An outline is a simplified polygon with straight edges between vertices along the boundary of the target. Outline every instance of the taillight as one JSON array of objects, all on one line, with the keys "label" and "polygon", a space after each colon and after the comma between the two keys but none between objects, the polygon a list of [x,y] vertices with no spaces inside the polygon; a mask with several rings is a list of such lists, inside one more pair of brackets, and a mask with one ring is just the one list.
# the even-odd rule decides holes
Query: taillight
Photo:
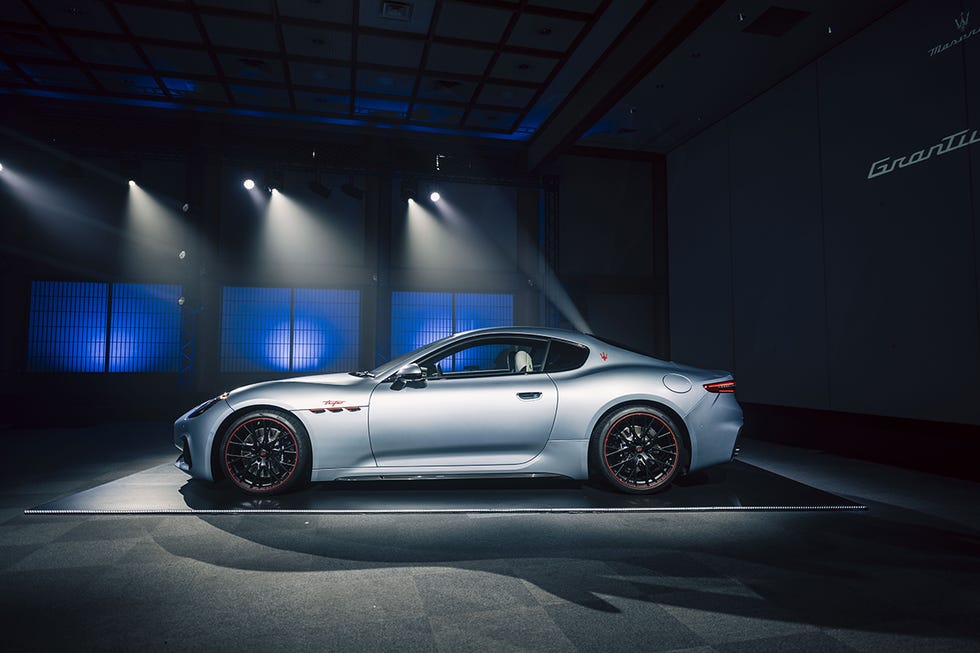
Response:
[{"label": "taillight", "polygon": [[710,383],[703,386],[706,391],[713,393],[734,393],[736,388],[736,384],[734,380],[728,380],[730,381],[725,381]]}]

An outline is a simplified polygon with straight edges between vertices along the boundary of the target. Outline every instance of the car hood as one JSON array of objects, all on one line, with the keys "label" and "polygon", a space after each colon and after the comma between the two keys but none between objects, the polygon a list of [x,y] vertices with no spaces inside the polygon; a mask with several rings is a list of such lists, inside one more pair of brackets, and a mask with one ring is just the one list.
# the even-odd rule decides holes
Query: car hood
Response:
[{"label": "car hood", "polygon": [[351,406],[366,405],[371,391],[378,381],[369,377],[360,377],[345,373],[337,373],[291,378],[262,382],[237,388],[230,392],[227,401],[236,410],[245,406],[271,403],[292,410],[318,409],[327,406]]}]

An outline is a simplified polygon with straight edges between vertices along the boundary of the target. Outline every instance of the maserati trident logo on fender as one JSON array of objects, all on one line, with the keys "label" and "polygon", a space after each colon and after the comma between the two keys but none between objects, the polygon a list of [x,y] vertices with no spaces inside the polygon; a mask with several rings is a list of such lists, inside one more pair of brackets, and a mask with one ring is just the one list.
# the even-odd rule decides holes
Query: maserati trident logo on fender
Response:
[{"label": "maserati trident logo on fender", "polygon": [[891,173],[897,168],[903,168],[924,162],[934,156],[940,156],[961,148],[980,142],[980,137],[977,130],[964,129],[941,139],[940,142],[926,149],[922,149],[907,156],[899,157],[886,157],[871,164],[867,179],[878,177]]},{"label": "maserati trident logo on fender", "polygon": [[961,12],[959,16],[953,20],[956,29],[962,34],[958,37],[953,39],[946,43],[935,46],[929,50],[930,57],[937,55],[971,37],[980,32],[980,27],[976,27],[969,31],[967,31],[969,24],[970,16],[970,12]]}]

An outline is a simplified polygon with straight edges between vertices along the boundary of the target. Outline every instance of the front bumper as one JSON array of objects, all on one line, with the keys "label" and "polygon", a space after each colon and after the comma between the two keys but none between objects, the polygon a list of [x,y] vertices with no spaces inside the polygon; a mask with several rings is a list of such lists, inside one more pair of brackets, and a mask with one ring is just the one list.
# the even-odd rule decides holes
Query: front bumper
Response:
[{"label": "front bumper", "polygon": [[181,452],[174,465],[194,478],[205,480],[214,480],[212,472],[211,457],[212,446],[218,429],[222,423],[233,411],[227,401],[223,400],[216,403],[202,414],[196,417],[190,417],[196,408],[189,411],[175,421],[173,433],[173,444]]}]

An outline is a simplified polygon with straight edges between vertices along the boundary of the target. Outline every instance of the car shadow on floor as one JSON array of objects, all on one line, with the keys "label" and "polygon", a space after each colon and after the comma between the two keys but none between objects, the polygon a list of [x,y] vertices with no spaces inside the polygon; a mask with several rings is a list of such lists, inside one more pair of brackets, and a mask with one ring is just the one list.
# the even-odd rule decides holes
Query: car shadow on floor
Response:
[{"label": "car shadow on floor", "polygon": [[[188,538],[160,538],[157,542],[171,553],[226,567],[281,572],[384,570],[417,574],[437,570],[504,576],[524,581],[542,601],[570,602],[593,611],[617,613],[628,600],[655,603],[669,612],[691,617],[701,612],[738,619],[761,619],[831,628],[858,628],[918,635],[979,636],[974,599],[980,589],[980,537],[958,525],[879,503],[866,512],[760,512],[480,514],[201,515],[197,518],[210,527],[217,543],[225,533],[236,536],[235,544],[220,543],[210,548]],[[410,492],[441,492],[453,496],[472,491],[607,492],[601,487],[562,481],[508,483],[502,486],[495,481],[416,488]],[[708,475],[671,491],[721,484],[721,477]],[[383,485],[363,488],[364,495],[393,492]],[[331,487],[317,487],[313,492],[330,492]]]}]

